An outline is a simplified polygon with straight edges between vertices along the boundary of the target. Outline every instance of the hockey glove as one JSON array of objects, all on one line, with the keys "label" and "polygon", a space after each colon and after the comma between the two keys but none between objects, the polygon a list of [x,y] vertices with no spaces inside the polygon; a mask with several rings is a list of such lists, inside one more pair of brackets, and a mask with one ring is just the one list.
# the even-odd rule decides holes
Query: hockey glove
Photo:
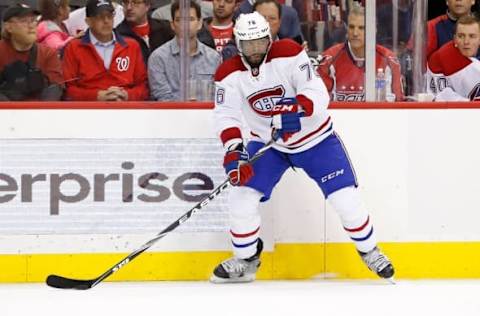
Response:
[{"label": "hockey glove", "polygon": [[241,186],[248,182],[254,174],[252,165],[248,163],[249,155],[244,146],[240,143],[226,153],[224,159],[224,167],[227,175],[228,175],[230,183],[235,186]]},{"label": "hockey glove", "polygon": [[281,98],[272,109],[272,126],[274,129],[273,137],[275,141],[276,140],[281,137],[284,142],[288,141],[288,140],[292,135],[301,130],[301,125],[300,118],[304,116],[304,112],[298,112],[299,108],[296,98]]}]

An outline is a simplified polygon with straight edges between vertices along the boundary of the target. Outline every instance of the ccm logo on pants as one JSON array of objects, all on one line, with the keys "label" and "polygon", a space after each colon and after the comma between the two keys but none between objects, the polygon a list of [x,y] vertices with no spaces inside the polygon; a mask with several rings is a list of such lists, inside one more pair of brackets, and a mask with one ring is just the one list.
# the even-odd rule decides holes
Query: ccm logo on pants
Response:
[{"label": "ccm logo on pants", "polygon": [[340,169],[340,170],[335,171],[321,178],[321,183],[324,183],[328,181],[333,179],[338,176],[344,174],[344,169]]}]

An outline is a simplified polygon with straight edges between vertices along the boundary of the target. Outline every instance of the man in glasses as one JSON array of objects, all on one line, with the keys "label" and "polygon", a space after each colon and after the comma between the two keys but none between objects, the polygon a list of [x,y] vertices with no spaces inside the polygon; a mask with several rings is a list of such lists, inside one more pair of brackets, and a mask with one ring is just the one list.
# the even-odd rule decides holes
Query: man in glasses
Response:
[{"label": "man in glasses", "polygon": [[63,94],[62,85],[63,79],[61,66],[59,58],[55,50],[40,44],[35,44],[37,37],[37,30],[38,12],[25,4],[17,4],[10,7],[5,10],[2,18],[2,39],[0,42],[0,101],[17,100],[59,100]]},{"label": "man in glasses", "polygon": [[119,34],[133,38],[138,42],[141,48],[145,64],[147,64],[149,55],[158,47],[170,40],[175,36],[169,22],[165,20],[161,21],[153,19],[148,15],[151,7],[151,0],[122,0],[123,12],[125,17],[121,24],[116,29]]},{"label": "man in glasses", "polygon": [[110,0],[88,0],[86,7],[86,21],[90,28],[83,37],[70,42],[65,49],[63,63],[63,69],[66,82],[66,98],[70,100],[111,101],[144,100],[148,98],[148,92],[146,68],[140,48],[137,42],[131,38],[123,37],[113,31],[114,8]]}]

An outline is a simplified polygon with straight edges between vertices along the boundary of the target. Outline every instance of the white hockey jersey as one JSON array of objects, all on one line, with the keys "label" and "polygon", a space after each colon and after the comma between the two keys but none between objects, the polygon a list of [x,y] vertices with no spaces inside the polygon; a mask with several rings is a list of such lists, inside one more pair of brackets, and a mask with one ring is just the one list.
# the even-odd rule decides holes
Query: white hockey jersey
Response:
[{"label": "white hockey jersey", "polygon": [[427,81],[427,91],[435,95],[435,101],[480,101],[480,61],[474,57],[470,58],[463,56],[455,46],[453,42],[449,42],[431,55],[428,61],[428,65],[426,77]]},{"label": "white hockey jersey", "polygon": [[300,45],[288,39],[273,42],[265,60],[259,69],[250,69],[249,65],[245,65],[238,55],[224,62],[217,70],[215,77],[216,91],[214,117],[217,132],[226,148],[231,144],[242,139],[241,133],[243,117],[254,139],[265,143],[271,140],[272,129],[271,124],[272,120],[271,111],[276,102],[284,97],[296,97],[299,103],[305,112],[305,116],[300,119],[302,128],[285,142],[279,138],[273,147],[280,151],[290,153],[302,152],[316,145],[332,133],[332,122],[327,110],[329,102],[329,95],[323,82],[314,72],[309,58]]}]

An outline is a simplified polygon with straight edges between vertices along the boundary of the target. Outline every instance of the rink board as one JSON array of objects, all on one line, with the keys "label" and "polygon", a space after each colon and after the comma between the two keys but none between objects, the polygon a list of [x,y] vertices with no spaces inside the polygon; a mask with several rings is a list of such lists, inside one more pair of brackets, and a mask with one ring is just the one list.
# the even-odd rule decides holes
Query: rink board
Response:
[{"label": "rink board", "polygon": [[[131,110],[132,105],[114,105],[116,109],[92,109],[92,103],[85,103],[85,110],[70,109],[35,110],[2,109],[0,120],[0,201],[0,282],[42,282],[50,272],[88,278],[96,276],[148,240],[191,207],[225,178],[221,167],[222,151],[214,132],[209,109],[194,109],[191,104],[182,110],[161,109],[146,102]],[[363,198],[373,220],[377,237],[385,251],[394,261],[398,278],[480,278],[480,255],[479,204],[480,150],[476,147],[480,116],[479,109],[443,104],[441,109],[433,109],[430,103],[420,109],[412,109],[412,103],[377,109],[371,105],[363,110],[347,109],[341,103],[332,113],[335,127],[345,143],[355,166]],[[366,270],[345,234],[335,213],[324,200],[319,190],[302,172],[289,170],[273,194],[271,201],[262,206],[262,234],[266,247],[258,277],[262,279],[296,279],[322,277],[343,278],[369,278],[373,275]],[[229,256],[227,195],[218,198],[179,229],[158,242],[153,248],[112,276],[111,280],[205,280],[219,261]],[[139,185],[143,176],[156,173],[156,178],[147,189]]]},{"label": "rink board", "polygon": [[[301,279],[324,278],[368,279],[376,278],[361,262],[352,245],[343,243],[330,243],[326,244],[276,244],[273,252],[268,251],[262,254],[262,265],[256,278],[263,280],[274,279]],[[480,278],[480,270],[477,265],[480,260],[480,243],[380,243],[382,247],[395,264],[397,279],[453,279]],[[50,273],[58,274],[70,277],[90,279],[96,277],[118,262],[126,255],[118,254],[66,254],[0,255],[1,271],[0,282],[43,282]],[[221,261],[229,257],[229,252],[148,252],[141,255],[107,280],[112,281],[185,280],[208,280],[215,266]]]}]

